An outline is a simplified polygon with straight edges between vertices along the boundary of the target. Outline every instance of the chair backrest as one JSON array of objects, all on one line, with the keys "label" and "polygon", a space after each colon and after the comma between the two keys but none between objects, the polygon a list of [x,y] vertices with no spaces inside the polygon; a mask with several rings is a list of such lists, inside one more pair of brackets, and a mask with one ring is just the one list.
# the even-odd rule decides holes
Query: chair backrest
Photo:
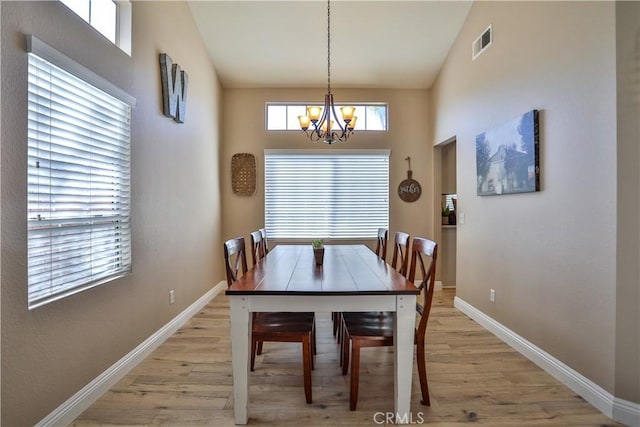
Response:
[{"label": "chair backrest", "polygon": [[378,231],[376,248],[375,252],[378,257],[386,261],[387,249],[388,233],[388,229],[384,228],[379,228]]},{"label": "chair backrest", "polygon": [[394,247],[392,259],[392,267],[405,277],[407,277],[408,273],[409,257],[410,253],[409,242],[410,236],[406,233],[399,231],[395,233],[394,243]]},{"label": "chair backrest", "polygon": [[238,273],[244,274],[248,270],[246,254],[245,241],[243,237],[238,237],[226,241],[224,245],[224,253],[226,270],[227,282],[229,286],[236,281],[240,274]]},{"label": "chair backrest", "polygon": [[263,246],[263,253],[265,256],[267,255],[269,251],[268,244],[267,236],[265,228],[260,228],[259,230],[262,236]]},{"label": "chair backrest", "polygon": [[251,233],[251,248],[252,260],[254,265],[261,260],[264,256],[264,249],[262,235],[261,231],[255,231]]},{"label": "chair backrest", "polygon": [[432,303],[435,284],[435,280],[437,253],[437,243],[428,239],[418,237],[414,237],[412,245],[411,265],[408,280],[413,283],[416,277],[416,272],[419,267],[422,279],[419,286],[422,296],[422,301],[418,301],[416,308],[421,317],[416,333],[417,336],[423,338],[426,332],[427,323]]}]

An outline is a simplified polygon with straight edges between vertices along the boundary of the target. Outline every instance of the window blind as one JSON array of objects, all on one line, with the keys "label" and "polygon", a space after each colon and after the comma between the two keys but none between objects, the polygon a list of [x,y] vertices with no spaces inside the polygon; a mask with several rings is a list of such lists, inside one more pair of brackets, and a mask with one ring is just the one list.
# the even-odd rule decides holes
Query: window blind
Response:
[{"label": "window blind", "polygon": [[28,307],[33,308],[102,283],[125,274],[131,270],[130,201],[130,124],[131,106],[30,52],[28,59]]},{"label": "window blind", "polygon": [[279,150],[265,150],[265,225],[270,238],[294,239],[298,238],[351,239],[374,239],[380,227],[388,228],[389,218],[389,150],[343,150],[328,152],[324,150],[283,151]]}]

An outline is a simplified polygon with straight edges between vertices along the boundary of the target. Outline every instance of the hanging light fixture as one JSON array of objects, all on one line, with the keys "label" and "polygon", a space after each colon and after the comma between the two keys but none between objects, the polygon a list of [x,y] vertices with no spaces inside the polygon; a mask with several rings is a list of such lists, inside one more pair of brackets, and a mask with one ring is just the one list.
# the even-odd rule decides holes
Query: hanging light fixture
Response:
[{"label": "hanging light fixture", "polygon": [[312,142],[316,142],[320,140],[328,144],[346,141],[353,132],[357,118],[354,114],[356,108],[352,106],[344,106],[340,107],[342,118],[342,123],[338,118],[335,108],[333,95],[331,92],[331,74],[330,45],[331,41],[330,34],[331,23],[330,16],[330,0],[327,1],[327,93],[325,96],[324,107],[314,106],[307,107],[307,115],[302,115],[298,116],[301,128]]}]

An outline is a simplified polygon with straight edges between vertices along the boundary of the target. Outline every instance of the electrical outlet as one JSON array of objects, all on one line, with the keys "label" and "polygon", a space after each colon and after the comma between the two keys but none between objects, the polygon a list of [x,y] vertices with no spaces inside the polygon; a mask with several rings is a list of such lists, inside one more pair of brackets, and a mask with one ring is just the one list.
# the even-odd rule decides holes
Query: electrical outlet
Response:
[{"label": "electrical outlet", "polygon": [[495,291],[494,289],[490,289],[489,299],[491,303],[495,303]]},{"label": "electrical outlet", "polygon": [[173,304],[175,300],[175,295],[174,290],[170,290],[169,293],[169,298],[170,304]]}]

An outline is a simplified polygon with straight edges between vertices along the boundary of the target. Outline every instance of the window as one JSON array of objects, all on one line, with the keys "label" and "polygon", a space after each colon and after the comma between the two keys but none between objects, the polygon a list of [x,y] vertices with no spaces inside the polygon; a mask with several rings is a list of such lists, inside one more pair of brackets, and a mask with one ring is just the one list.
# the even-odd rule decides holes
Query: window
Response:
[{"label": "window", "polygon": [[374,239],[380,227],[388,228],[389,218],[389,150],[342,150],[329,152],[325,150],[265,150],[265,224],[269,238],[280,239]]},{"label": "window", "polygon": [[446,208],[451,212],[455,211],[455,207],[454,199],[458,200],[457,199],[457,194],[453,193],[443,193],[442,196],[443,197],[442,206],[443,210]]},{"label": "window", "polygon": [[[28,62],[28,301],[30,309],[64,297],[124,275],[131,270],[130,204],[130,117],[134,99],[98,76],[54,50],[34,37],[30,36]],[[73,70],[75,75],[52,63],[52,61]]]},{"label": "window", "polygon": [[[266,128],[271,131],[282,130],[291,130],[300,131],[300,126],[298,118],[299,115],[305,115],[307,107],[314,104],[291,104],[267,103],[266,112]],[[384,131],[388,130],[387,109],[387,104],[342,104],[336,104],[336,110],[339,114],[339,107],[345,105],[351,105],[356,107],[355,114],[358,118],[356,122],[355,130],[360,131]],[[334,129],[338,128],[337,124],[334,124]]]},{"label": "window", "polygon": [[109,40],[127,53],[131,54],[131,5],[129,1],[125,0],[59,0],[65,5]]}]

